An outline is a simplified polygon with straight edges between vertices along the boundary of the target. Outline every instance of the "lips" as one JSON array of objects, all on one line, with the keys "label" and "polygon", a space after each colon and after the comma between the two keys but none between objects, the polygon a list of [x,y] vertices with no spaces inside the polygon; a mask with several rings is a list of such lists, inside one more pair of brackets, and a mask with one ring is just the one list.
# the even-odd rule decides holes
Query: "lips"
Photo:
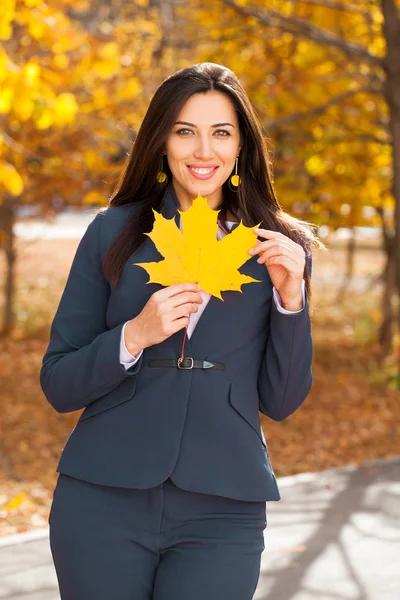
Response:
[{"label": "lips", "polygon": [[210,179],[215,173],[219,167],[216,165],[199,166],[195,165],[187,165],[191,175],[197,179],[205,180],[206,179]]}]

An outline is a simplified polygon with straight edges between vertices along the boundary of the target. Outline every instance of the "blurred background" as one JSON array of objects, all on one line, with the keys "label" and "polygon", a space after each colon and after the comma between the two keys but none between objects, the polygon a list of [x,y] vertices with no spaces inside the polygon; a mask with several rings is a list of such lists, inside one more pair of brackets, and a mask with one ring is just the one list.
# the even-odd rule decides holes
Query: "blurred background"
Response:
[{"label": "blurred background", "polygon": [[319,234],[328,250],[314,253],[313,284],[314,388],[300,411],[282,423],[261,418],[276,475],[283,476],[400,455],[399,297],[400,283],[400,39],[399,0],[251,0],[2,0],[0,19],[0,465],[0,537],[46,526],[60,453],[80,414],[57,414],[48,403],[39,387],[39,370],[49,338],[49,330],[78,242],[98,207],[106,205],[154,91],[165,78],[179,68],[205,61],[220,63],[234,70],[249,94],[270,144],[276,193],[285,211],[318,225]]}]

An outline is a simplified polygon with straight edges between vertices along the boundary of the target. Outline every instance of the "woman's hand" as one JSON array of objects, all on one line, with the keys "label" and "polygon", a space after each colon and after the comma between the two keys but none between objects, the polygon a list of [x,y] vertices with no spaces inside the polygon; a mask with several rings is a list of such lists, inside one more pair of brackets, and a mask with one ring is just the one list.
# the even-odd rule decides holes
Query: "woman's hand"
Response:
[{"label": "woman's hand", "polygon": [[201,287],[194,283],[180,283],[163,288],[152,294],[148,301],[138,316],[130,320],[125,329],[125,344],[127,349],[132,355],[136,355],[143,349],[149,346],[163,342],[167,338],[188,325],[190,314],[199,310],[197,304],[203,302],[200,292]]},{"label": "woman's hand", "polygon": [[254,232],[268,241],[260,242],[258,239],[256,246],[248,251],[251,254],[261,254],[256,262],[265,264],[273,285],[278,292],[282,301],[282,307],[293,312],[303,308],[302,291],[302,285],[305,263],[305,252],[303,247],[281,233],[272,230],[253,228]]}]

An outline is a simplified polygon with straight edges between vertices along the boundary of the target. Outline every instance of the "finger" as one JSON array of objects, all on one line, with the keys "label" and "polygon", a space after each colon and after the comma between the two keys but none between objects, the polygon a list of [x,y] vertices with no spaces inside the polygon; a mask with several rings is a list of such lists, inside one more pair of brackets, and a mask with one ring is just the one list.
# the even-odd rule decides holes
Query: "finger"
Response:
[{"label": "finger", "polygon": [[284,235],[280,232],[266,229],[258,228],[253,228],[253,231],[257,233],[257,234],[261,236],[269,239],[278,237]]},{"label": "finger", "polygon": [[168,298],[172,297],[183,292],[197,292],[201,290],[201,286],[196,283],[191,282],[185,283],[174,284],[166,287],[160,290],[160,294]]},{"label": "finger", "polygon": [[171,318],[173,321],[180,318],[185,317],[190,317],[190,313],[191,314],[199,311],[198,307],[196,303],[187,302],[187,303],[181,305],[177,307],[173,310],[171,312]]},{"label": "finger", "polygon": [[[269,256],[283,253],[287,255],[291,256],[297,260],[300,264],[304,264],[305,260],[305,254],[302,249],[294,248],[290,246],[283,241],[279,241],[275,239],[271,244],[271,241],[262,243],[260,246],[259,251],[260,257],[265,256],[265,252]],[[261,262],[258,259],[257,262]]]},{"label": "finger", "polygon": [[201,304],[203,303],[203,299],[200,292],[187,292],[178,294],[171,297],[165,302],[167,310],[173,309],[186,303],[192,303]]},{"label": "finger", "polygon": [[294,277],[302,276],[303,272],[304,271],[300,270],[298,265],[291,257],[284,255],[275,255],[264,260],[261,256],[260,263],[265,262],[267,267],[273,265],[279,265],[285,267],[289,274]]},{"label": "finger", "polygon": [[271,247],[286,247],[289,251],[294,252],[301,252],[301,250],[290,244],[284,239],[279,239],[275,238],[258,244],[253,248],[249,250],[249,254],[256,254],[264,251]]},{"label": "finger", "polygon": [[253,231],[257,232],[259,236],[266,238],[270,240],[273,240],[277,238],[284,240],[289,244],[293,246],[303,250],[303,247],[287,236],[286,236],[280,232],[264,229],[253,228]]},{"label": "finger", "polygon": [[264,252],[257,260],[260,264],[267,262],[269,265],[270,258],[275,257],[284,256],[291,259],[296,266],[299,271],[303,272],[304,268],[304,258],[297,256],[293,253],[289,251],[285,248],[284,249],[280,248],[273,247]]},{"label": "finger", "polygon": [[265,249],[260,253],[260,257],[266,256],[270,256],[283,254],[289,256],[299,263],[304,262],[304,257],[299,253],[281,243],[277,243],[272,246],[270,246]]}]

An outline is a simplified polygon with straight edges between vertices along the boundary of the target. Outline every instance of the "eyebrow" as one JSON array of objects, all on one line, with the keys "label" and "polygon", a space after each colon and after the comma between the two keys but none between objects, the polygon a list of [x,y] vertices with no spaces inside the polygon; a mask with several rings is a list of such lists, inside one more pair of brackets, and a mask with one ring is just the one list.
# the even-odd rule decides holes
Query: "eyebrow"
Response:
[{"label": "eyebrow", "polygon": [[[215,128],[224,126],[228,126],[235,127],[234,125],[228,122],[224,123],[218,123],[211,126],[211,127]],[[195,128],[198,127],[194,124],[188,122],[182,121],[177,121],[175,124],[175,125],[179,125],[178,124],[190,126]]]}]

